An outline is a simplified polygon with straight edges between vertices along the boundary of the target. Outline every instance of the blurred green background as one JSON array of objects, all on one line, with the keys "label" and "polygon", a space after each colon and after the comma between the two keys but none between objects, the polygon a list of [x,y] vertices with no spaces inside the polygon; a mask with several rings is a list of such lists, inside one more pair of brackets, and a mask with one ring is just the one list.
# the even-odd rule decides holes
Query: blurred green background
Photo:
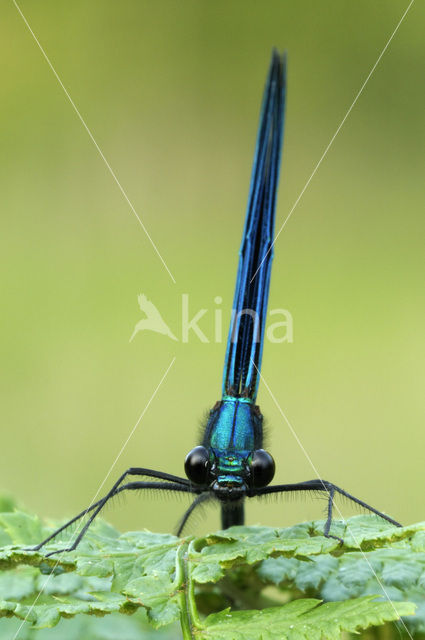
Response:
[{"label": "blurred green background", "polygon": [[[176,361],[108,479],[105,488],[129,465],[142,465],[181,474],[185,454],[195,443],[203,413],[219,399],[225,345],[213,342],[214,298],[221,295],[225,326],[230,311],[261,96],[272,45],[289,51],[289,73],[285,142],[276,226],[283,222],[408,4],[402,0],[341,2],[287,1],[84,2],[22,1],[21,8],[177,281],[173,284],[12,3],[3,4],[1,32],[1,190],[2,320],[1,341],[2,423],[1,490],[11,492],[31,510],[55,518],[73,514],[89,504],[174,356]],[[423,487],[425,342],[423,273],[424,215],[424,4],[414,4],[277,242],[269,307],[289,309],[294,319],[294,344],[265,344],[263,374],[321,476],[332,481],[403,522],[424,519]],[[187,505],[186,498],[131,496],[115,502],[105,516],[121,529],[171,530]],[[263,385],[258,400],[269,426],[270,447],[277,462],[277,482],[308,480],[316,475]],[[199,324],[212,341],[203,345],[193,334],[187,345],[147,331],[128,341],[140,314],[136,298],[140,292],[152,300],[175,333],[181,337],[181,293],[189,293],[191,314],[204,307],[210,311]],[[324,502],[308,498],[249,504],[248,522],[282,526],[323,515]],[[218,511],[213,509],[193,525],[198,532],[219,527]]]}]

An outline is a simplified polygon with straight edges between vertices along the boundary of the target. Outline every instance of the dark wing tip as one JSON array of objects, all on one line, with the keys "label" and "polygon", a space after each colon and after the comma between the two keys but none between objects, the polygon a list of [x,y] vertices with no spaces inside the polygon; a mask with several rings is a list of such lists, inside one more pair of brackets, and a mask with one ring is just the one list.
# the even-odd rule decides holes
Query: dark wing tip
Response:
[{"label": "dark wing tip", "polygon": [[281,52],[275,47],[273,47],[272,52],[269,75],[270,80],[277,81],[282,92],[285,93],[286,91],[287,62],[287,51],[285,50]]}]

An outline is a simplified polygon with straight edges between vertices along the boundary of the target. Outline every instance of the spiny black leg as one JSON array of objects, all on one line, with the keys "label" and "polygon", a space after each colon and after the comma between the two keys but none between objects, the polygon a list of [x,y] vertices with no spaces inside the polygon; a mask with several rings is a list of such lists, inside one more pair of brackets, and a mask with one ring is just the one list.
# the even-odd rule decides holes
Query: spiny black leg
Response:
[{"label": "spiny black leg", "polygon": [[332,516],[333,502],[334,494],[335,492],[333,488],[329,491],[328,497],[328,501],[327,520],[324,529],[324,533],[326,537],[329,533],[332,521]]},{"label": "spiny black leg", "polygon": [[324,536],[328,538],[332,538],[339,541],[342,546],[343,542],[343,539],[329,533],[332,522],[333,501],[335,490],[333,486],[328,490],[328,499],[327,520],[324,529]]},{"label": "spiny black leg", "polygon": [[325,527],[324,534],[327,537],[336,537],[329,534],[332,518],[333,497],[336,492],[352,501],[362,507],[377,515],[394,526],[401,527],[402,525],[390,517],[345,491],[339,487],[327,481],[318,479],[314,480],[291,484],[277,485],[268,486],[260,489],[252,490],[249,496],[258,496],[275,493],[293,492],[300,491],[323,491],[327,492],[329,496],[328,509],[328,516]]},{"label": "spiny black leg", "polygon": [[[130,468],[122,474],[112,489],[109,494],[81,512],[58,529],[40,543],[28,550],[37,551],[48,542],[57,536],[57,535],[84,516],[99,507],[99,511],[103,507],[107,500],[114,495],[114,487],[116,487],[129,475],[142,475],[148,477],[152,477],[171,482],[177,483],[183,486],[189,486],[189,483],[187,479],[182,478],[159,471],[143,468]],[[92,519],[97,516],[98,510],[89,523],[90,526]]]},{"label": "spiny black leg", "polygon": [[189,518],[197,506],[198,506],[202,503],[211,498],[210,494],[208,492],[204,492],[199,495],[192,503],[183,516],[178,526],[176,534],[178,536],[180,536]]},{"label": "spiny black leg", "polygon": [[400,523],[361,500],[355,497],[342,489],[331,483],[327,482],[326,483],[328,487],[332,487],[336,492],[352,501],[362,507],[374,513],[388,522],[398,527],[403,527]]},{"label": "spiny black leg", "polygon": [[29,551],[37,551],[41,548],[47,543],[58,535],[64,530],[66,529],[85,515],[93,510],[101,503],[102,499],[100,499],[88,508],[87,508],[71,519],[59,528],[41,542],[33,547],[26,549]]},{"label": "spiny black leg", "polygon": [[81,541],[96,516],[107,501],[122,491],[131,490],[153,489],[191,493],[192,492],[190,487],[175,483],[155,482],[146,482],[138,481],[136,482],[131,482],[116,488],[113,494],[110,493],[98,502],[99,506],[96,512],[92,515],[75,540],[71,546],[69,547],[50,552],[44,557],[49,557],[58,553],[74,551]]},{"label": "spiny black leg", "polygon": [[[41,542],[34,546],[27,549],[27,550],[32,551],[37,551],[47,543],[73,524],[74,523],[92,511],[98,506],[100,505],[104,498],[102,498],[93,504],[68,521]],[[116,495],[123,489],[127,488],[127,485],[123,485],[125,486],[120,488],[113,494]]]},{"label": "spiny black leg", "polygon": [[136,467],[132,467],[122,474],[121,479],[128,475],[145,476],[183,485],[187,487],[191,484],[188,479],[177,476],[160,471],[144,468]]},{"label": "spiny black leg", "polygon": [[[167,481],[170,485],[166,487],[165,483],[154,483],[166,489],[180,491],[191,492],[189,480],[159,471],[143,468],[135,468],[129,468],[126,472],[121,475],[108,494],[83,511],[63,525],[40,543],[28,550],[37,551],[48,542],[54,538],[65,529],[87,514],[94,511],[88,522],[76,540],[76,543],[73,549],[77,546],[93,520],[109,499],[119,492],[117,489],[127,475],[139,475],[156,478]],[[145,486],[144,488],[160,488],[156,486],[152,487]],[[147,485],[150,483],[143,483]]]}]

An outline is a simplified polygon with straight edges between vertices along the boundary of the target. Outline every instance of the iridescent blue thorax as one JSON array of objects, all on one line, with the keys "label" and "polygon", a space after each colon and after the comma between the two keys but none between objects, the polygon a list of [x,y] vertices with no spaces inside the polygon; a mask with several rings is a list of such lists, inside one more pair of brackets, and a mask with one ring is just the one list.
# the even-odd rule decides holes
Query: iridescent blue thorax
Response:
[{"label": "iridescent blue thorax", "polygon": [[224,396],[211,411],[205,432],[203,445],[211,451],[214,474],[220,484],[242,484],[250,456],[253,451],[262,447],[262,416],[259,409],[251,399],[228,396]]}]

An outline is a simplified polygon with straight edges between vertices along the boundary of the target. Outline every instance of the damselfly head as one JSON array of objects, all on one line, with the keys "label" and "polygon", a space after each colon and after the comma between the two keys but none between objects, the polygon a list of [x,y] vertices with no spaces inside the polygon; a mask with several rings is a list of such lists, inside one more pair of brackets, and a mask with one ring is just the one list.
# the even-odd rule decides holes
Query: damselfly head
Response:
[{"label": "damselfly head", "polygon": [[246,495],[246,485],[243,479],[238,476],[218,476],[216,480],[211,487],[214,494],[218,499],[227,502],[238,501]]},{"label": "damselfly head", "polygon": [[251,452],[219,451],[201,446],[197,446],[188,453],[185,460],[185,472],[190,481],[205,488],[209,487],[219,499],[228,500],[238,499],[251,489],[258,489],[266,486],[272,481],[275,471],[275,464],[272,455],[263,449],[258,449]]}]

